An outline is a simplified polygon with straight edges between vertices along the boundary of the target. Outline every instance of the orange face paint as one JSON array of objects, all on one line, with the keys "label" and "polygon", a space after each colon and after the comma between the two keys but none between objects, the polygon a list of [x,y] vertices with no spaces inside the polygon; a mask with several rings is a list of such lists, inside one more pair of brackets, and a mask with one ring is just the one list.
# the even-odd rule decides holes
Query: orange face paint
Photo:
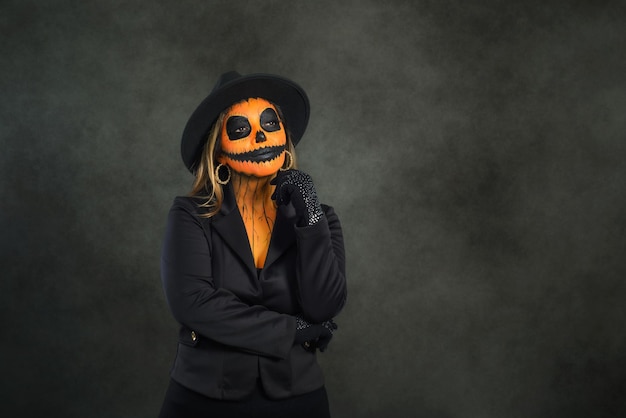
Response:
[{"label": "orange face paint", "polygon": [[219,162],[228,166],[233,170],[242,174],[260,177],[265,177],[275,174],[282,166],[284,162],[287,139],[284,127],[273,104],[263,98],[250,98],[234,105],[227,111],[220,134],[220,141],[221,153],[218,158]]}]

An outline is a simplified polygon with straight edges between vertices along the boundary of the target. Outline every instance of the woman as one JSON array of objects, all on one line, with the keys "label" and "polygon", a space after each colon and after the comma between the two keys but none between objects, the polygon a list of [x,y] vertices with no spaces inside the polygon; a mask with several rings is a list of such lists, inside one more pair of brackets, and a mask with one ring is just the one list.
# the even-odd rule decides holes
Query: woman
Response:
[{"label": "woman", "polygon": [[221,76],[211,93],[193,113],[184,130],[181,147],[183,161],[196,178],[190,196],[176,198],[169,214],[162,255],[162,281],[170,310],[180,325],[178,348],[160,417],[329,417],[329,410],[321,369],[316,360],[316,351],[325,351],[336,326],[332,320],[344,306],[346,298],[345,262],[341,226],[333,208],[319,203],[312,181],[308,175],[295,169],[295,147],[304,133],[309,117],[309,103],[306,94],[297,84],[281,77],[264,74],[242,76],[234,71]]}]

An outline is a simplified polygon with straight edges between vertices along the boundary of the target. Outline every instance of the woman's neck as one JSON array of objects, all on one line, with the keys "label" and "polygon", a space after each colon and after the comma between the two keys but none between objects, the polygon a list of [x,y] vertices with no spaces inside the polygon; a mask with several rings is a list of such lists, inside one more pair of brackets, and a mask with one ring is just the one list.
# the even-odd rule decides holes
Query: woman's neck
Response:
[{"label": "woman's neck", "polygon": [[274,186],[270,185],[271,177],[260,177],[250,176],[238,173],[231,170],[231,183],[238,206],[256,206],[271,202],[271,196],[273,192]]},{"label": "woman's neck", "polygon": [[274,188],[270,183],[273,176],[265,177],[258,177],[242,175],[231,170],[231,182],[238,208],[245,225],[253,257],[257,268],[262,268],[264,264],[276,216],[276,206],[271,198]]}]

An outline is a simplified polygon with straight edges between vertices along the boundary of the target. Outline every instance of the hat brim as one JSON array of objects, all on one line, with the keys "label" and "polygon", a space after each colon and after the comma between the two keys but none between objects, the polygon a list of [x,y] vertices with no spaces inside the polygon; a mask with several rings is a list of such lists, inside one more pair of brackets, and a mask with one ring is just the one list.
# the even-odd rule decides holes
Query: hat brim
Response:
[{"label": "hat brim", "polygon": [[190,117],[184,129],[181,144],[181,154],[186,167],[193,173],[202,149],[207,139],[209,131],[220,114],[230,106],[245,99],[258,97],[266,99],[279,107],[283,116],[283,123],[290,132],[292,141],[295,146],[302,137],[308,124],[310,107],[307,95],[299,85],[285,78],[268,74],[251,74],[237,78],[222,85],[215,89],[203,100]]}]

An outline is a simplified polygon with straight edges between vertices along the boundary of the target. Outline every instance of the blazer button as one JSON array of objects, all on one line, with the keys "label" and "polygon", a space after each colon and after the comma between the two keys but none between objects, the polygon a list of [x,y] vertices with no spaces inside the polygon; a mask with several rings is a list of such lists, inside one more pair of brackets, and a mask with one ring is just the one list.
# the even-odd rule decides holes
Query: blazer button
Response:
[{"label": "blazer button", "polygon": [[191,338],[194,343],[197,339],[197,333],[196,335],[195,331],[191,331]]},{"label": "blazer button", "polygon": [[305,348],[310,348],[310,343],[309,341],[305,341],[303,345],[304,345]]}]

